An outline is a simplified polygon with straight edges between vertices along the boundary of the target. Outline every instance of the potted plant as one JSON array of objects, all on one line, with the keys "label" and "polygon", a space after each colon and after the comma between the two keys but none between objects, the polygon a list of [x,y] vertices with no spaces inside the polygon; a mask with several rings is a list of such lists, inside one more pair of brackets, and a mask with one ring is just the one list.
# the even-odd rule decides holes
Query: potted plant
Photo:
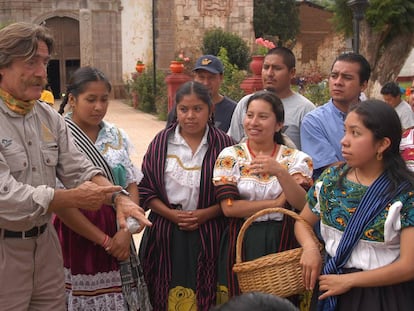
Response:
[{"label": "potted plant", "polygon": [[180,51],[180,52],[175,59],[176,60],[171,61],[170,65],[170,69],[172,73],[182,73],[184,70],[184,62],[189,62],[190,60],[190,58],[185,56],[184,53],[184,51]]},{"label": "potted plant", "polygon": [[254,75],[261,75],[262,66],[263,64],[264,58],[268,51],[268,50],[276,47],[274,43],[268,40],[266,40],[261,37],[257,38],[256,38],[255,42],[257,45],[255,55],[252,56],[252,60],[249,66]]},{"label": "potted plant", "polygon": [[258,55],[265,56],[269,50],[276,47],[274,43],[268,40],[266,40],[261,37],[257,38],[256,37],[255,43],[257,44],[256,53]]},{"label": "potted plant", "polygon": [[142,73],[145,69],[145,65],[142,60],[138,59],[136,63],[136,67],[135,67],[137,72],[140,73]]}]

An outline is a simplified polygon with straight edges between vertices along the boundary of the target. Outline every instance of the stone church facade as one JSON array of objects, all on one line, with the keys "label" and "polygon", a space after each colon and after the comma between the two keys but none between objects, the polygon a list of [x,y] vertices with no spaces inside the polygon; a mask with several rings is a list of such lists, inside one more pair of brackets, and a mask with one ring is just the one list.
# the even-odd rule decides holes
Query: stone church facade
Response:
[{"label": "stone church facade", "polygon": [[[90,65],[101,69],[111,81],[114,87],[113,97],[123,97],[123,84],[135,69],[135,63],[139,58],[148,64],[155,62],[156,69],[167,71],[170,60],[174,59],[182,49],[192,60],[201,54],[200,46],[205,31],[214,27],[219,27],[225,30],[239,35],[252,47],[254,40],[253,19],[253,0],[81,0],[77,1],[55,0],[0,0],[0,27],[19,20],[39,24],[43,23],[53,31],[56,42],[56,48],[52,56],[48,70],[49,81],[52,87],[55,97],[59,97],[65,90],[72,72],[81,66]],[[299,36],[294,51],[298,59],[298,72],[304,66],[315,63],[321,68],[329,67],[335,56],[346,48],[343,39],[333,35],[332,29],[326,25],[330,13],[305,1],[301,1],[301,12],[312,16],[309,21],[317,19],[324,29],[314,29],[314,23],[308,23]]]},{"label": "stone church facade", "polygon": [[179,51],[183,50],[188,57],[193,58],[197,58],[202,53],[200,48],[205,31],[216,27],[238,35],[251,45],[254,39],[253,24],[252,25],[253,11],[253,0],[174,0],[170,1],[163,1],[163,7],[168,2],[169,9],[158,6],[156,18],[157,38],[156,36],[157,48],[156,52],[160,67],[164,68],[168,66],[169,61],[174,59]]},{"label": "stone church facade", "polygon": [[29,22],[39,24],[44,24],[53,31],[56,45],[48,67],[48,77],[55,97],[59,98],[61,94],[65,92],[66,86],[73,71],[81,66],[88,65],[96,66],[106,73],[114,84],[114,95],[118,96],[121,89],[122,79],[121,18],[121,1],[89,1],[85,0],[77,1],[51,0],[2,1],[0,3],[0,19],[2,26],[19,21]]}]

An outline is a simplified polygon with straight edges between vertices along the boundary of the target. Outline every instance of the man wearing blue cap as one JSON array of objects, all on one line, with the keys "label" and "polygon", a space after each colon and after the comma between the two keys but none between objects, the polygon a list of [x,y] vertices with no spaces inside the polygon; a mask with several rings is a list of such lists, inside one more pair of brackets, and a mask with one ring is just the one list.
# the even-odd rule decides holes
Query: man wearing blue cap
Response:
[{"label": "man wearing blue cap", "polygon": [[[195,66],[193,70],[194,74],[193,80],[204,85],[209,89],[213,104],[214,109],[213,113],[215,126],[220,129],[226,132],[228,131],[233,113],[236,106],[236,102],[220,93],[220,87],[223,80],[224,67],[220,59],[212,55],[203,55],[197,59]],[[167,128],[176,118],[176,112],[174,108],[168,115]]]}]

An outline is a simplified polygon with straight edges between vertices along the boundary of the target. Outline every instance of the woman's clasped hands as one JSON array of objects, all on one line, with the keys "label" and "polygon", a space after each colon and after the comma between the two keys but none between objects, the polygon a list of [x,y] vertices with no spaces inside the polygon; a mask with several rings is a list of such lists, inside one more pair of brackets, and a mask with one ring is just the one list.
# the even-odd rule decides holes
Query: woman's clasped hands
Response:
[{"label": "woman's clasped hands", "polygon": [[186,211],[180,210],[175,210],[176,215],[175,216],[175,222],[179,228],[181,230],[188,231],[192,231],[198,229],[199,225],[203,224],[205,221],[203,215],[203,211],[201,210]]}]

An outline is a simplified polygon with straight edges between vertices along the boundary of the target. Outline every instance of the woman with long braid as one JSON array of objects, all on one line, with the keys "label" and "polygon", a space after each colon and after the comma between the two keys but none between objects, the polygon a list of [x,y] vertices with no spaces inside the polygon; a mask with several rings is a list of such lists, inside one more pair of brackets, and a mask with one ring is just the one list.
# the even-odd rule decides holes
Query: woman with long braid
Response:
[{"label": "woman with long braid", "polygon": [[[151,309],[145,283],[133,241],[131,233],[118,228],[114,207],[104,204],[99,211],[83,212],[83,218],[79,220],[73,218],[68,215],[59,214],[54,223],[59,236],[63,252],[67,295],[67,307],[69,311],[98,310],[121,310],[146,311]],[[108,108],[111,85],[102,72],[92,67],[83,67],[74,72],[59,111],[62,114],[67,103],[72,111],[64,117],[77,146],[96,166],[102,168],[107,176],[114,184],[122,186],[126,190],[111,197],[114,204],[118,196],[129,195],[132,200],[138,204],[138,194],[137,183],[142,177],[142,173],[137,170],[129,158],[131,144],[124,131],[103,120]]]}]

